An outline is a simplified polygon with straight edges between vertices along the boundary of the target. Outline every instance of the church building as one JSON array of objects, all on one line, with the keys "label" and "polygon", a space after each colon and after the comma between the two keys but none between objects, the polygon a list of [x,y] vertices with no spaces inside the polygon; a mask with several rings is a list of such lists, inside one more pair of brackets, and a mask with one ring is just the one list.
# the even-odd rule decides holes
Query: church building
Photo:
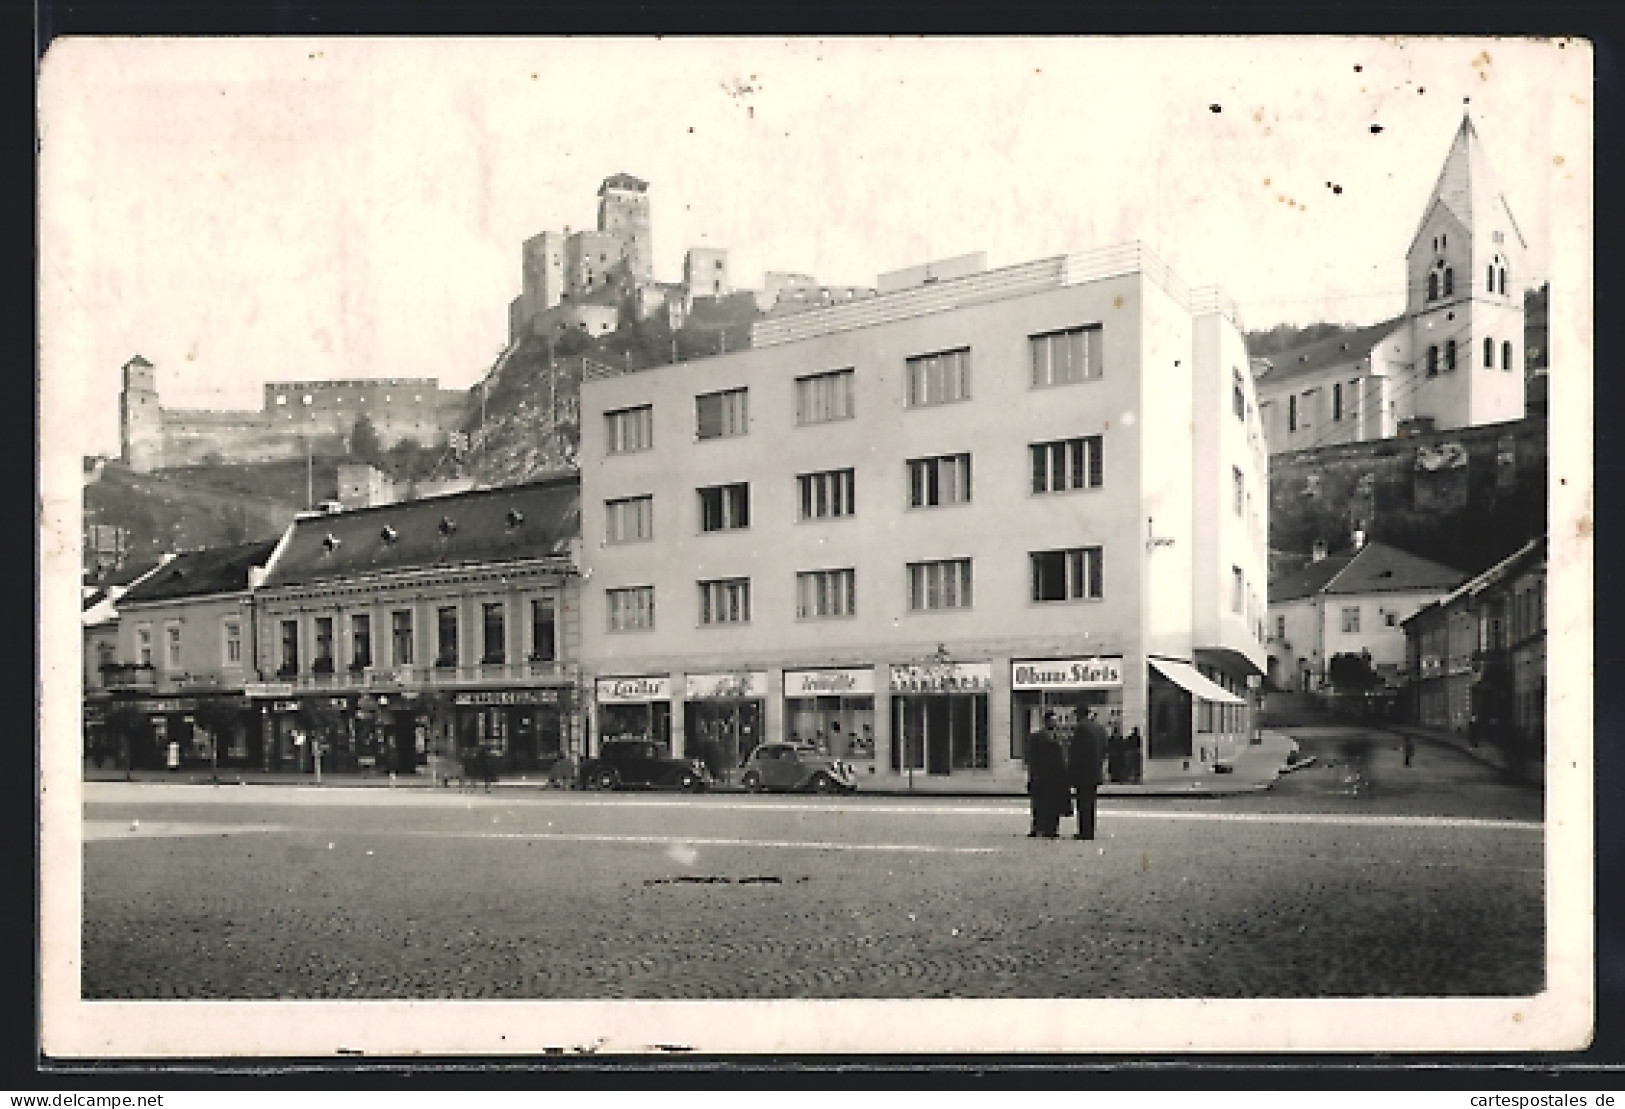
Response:
[{"label": "church building", "polygon": [[1369,327],[1252,361],[1266,438],[1271,454],[1391,437],[1411,431],[1445,430],[1517,420],[1525,416],[1523,332],[1526,242],[1493,175],[1471,119],[1464,116],[1406,254],[1406,309],[1403,314]]}]

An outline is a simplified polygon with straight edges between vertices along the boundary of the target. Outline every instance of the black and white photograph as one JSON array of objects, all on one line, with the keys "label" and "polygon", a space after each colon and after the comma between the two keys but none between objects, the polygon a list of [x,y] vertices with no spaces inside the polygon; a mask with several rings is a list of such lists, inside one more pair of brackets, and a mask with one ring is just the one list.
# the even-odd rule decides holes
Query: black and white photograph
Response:
[{"label": "black and white photograph", "polygon": [[53,1058],[702,1055],[1579,1050],[1593,1036],[1592,585],[1592,46],[1564,38],[67,38],[40,65],[41,1038]]}]

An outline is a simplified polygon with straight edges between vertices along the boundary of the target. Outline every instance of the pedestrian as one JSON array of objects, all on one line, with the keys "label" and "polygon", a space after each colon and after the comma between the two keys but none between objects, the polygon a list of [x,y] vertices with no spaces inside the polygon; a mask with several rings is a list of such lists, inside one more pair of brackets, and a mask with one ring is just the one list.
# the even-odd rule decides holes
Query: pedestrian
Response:
[{"label": "pedestrian", "polygon": [[1064,752],[1056,736],[1054,714],[1044,716],[1045,729],[1030,736],[1027,755],[1031,824],[1028,838],[1057,838],[1060,818],[1069,807],[1070,791],[1068,787]]},{"label": "pedestrian", "polygon": [[175,771],[179,769],[180,763],[180,746],[177,741],[172,740],[167,744],[166,753],[166,765],[168,770]]},{"label": "pedestrian", "polygon": [[1083,717],[1075,729],[1070,746],[1068,763],[1072,787],[1076,794],[1077,831],[1074,838],[1081,840],[1095,839],[1097,789],[1100,782],[1102,760],[1107,737],[1097,720],[1093,709],[1085,709]]}]

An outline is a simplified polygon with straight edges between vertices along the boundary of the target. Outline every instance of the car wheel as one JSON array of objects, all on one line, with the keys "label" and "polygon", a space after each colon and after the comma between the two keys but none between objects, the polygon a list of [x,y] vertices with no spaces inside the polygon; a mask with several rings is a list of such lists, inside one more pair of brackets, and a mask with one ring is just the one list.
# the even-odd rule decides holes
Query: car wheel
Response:
[{"label": "car wheel", "polygon": [[762,784],[760,775],[755,771],[749,771],[742,777],[742,785],[748,791],[753,793],[762,791]]},{"label": "car wheel", "polygon": [[619,783],[619,776],[613,769],[605,769],[598,772],[595,778],[595,785],[602,790],[614,790]]},{"label": "car wheel", "polygon": [[811,782],[811,789],[817,793],[830,793],[836,790],[836,782],[827,774],[820,772],[814,776]]}]

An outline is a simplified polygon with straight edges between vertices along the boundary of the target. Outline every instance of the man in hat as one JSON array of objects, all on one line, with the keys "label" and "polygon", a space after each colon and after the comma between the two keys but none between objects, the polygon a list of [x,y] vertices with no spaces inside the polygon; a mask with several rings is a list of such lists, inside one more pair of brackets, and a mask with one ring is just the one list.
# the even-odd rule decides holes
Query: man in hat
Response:
[{"label": "man in hat", "polygon": [[1097,790],[1101,776],[1101,766],[1105,751],[1106,735],[1097,719],[1095,709],[1085,710],[1074,732],[1068,754],[1068,769],[1072,787],[1076,794],[1077,831],[1074,838],[1081,840],[1095,839]]}]

